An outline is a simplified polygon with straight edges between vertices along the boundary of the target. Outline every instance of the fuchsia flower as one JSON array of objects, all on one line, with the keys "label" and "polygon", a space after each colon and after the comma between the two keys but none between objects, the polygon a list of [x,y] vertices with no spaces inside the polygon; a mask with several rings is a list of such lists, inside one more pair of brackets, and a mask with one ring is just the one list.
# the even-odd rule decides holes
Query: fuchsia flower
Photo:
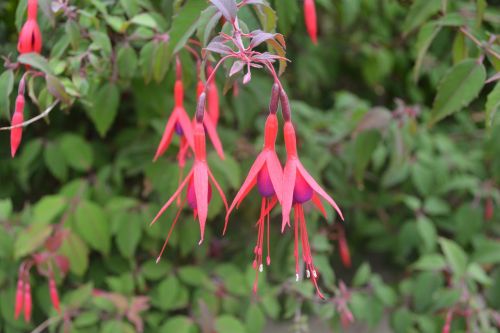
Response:
[{"label": "fuchsia flower", "polygon": [[28,14],[27,20],[23,26],[20,33],[17,47],[20,54],[35,52],[40,54],[42,46],[42,38],[39,26],[37,20],[37,6],[38,8],[37,0],[28,0],[28,6],[27,10]]},{"label": "fuchsia flower", "polygon": [[[12,126],[16,126],[22,124],[24,120],[24,110],[25,100],[23,95],[19,94],[16,99],[15,108],[11,123],[12,123]],[[11,156],[14,158],[21,142],[23,129],[22,127],[18,127],[11,129]]]},{"label": "fuchsia flower", "polygon": [[317,18],[315,5],[314,0],[304,0],[304,15],[306,27],[308,33],[311,39],[314,44],[317,44]]},{"label": "fuchsia flower", "polygon": [[320,197],[324,198],[337,212],[343,221],[343,215],[335,201],[320,187],[314,179],[303,166],[299,159],[296,144],[296,136],[294,128],[289,116],[290,115],[288,100],[283,90],[281,93],[281,100],[284,116],[286,113],[284,129],[284,138],[287,155],[287,159],[284,171],[282,192],[283,196],[281,201],[283,218],[282,223],[282,231],[285,229],[286,225],[290,225],[290,216],[292,205],[294,209],[294,226],[295,246],[294,253],[296,264],[296,278],[298,281],[299,275],[299,240],[302,245],[302,255],[306,268],[306,274],[308,278],[312,277],[313,284],[315,285],[317,293],[321,298],[324,298],[319,289],[317,282],[317,272],[313,262],[304,214],[303,204],[311,200],[320,211],[325,215],[324,209]]},{"label": "fuchsia flower", "polygon": [[[205,225],[208,212],[208,205],[211,199],[211,185],[209,179],[215,187],[221,196],[227,211],[227,202],[224,194],[209,168],[206,159],[206,143],[204,126],[202,125],[203,119],[197,118],[194,128],[194,163],[191,170],[179,186],[177,190],[161,209],[151,223],[152,226],[179,195],[187,185],[187,193],[181,204],[177,214],[171,226],[168,234],[157,260],[159,261],[164,251],[184,205],[186,201],[191,209],[193,209],[194,215],[199,221],[201,238],[199,244],[201,244],[204,238]],[[205,100],[206,96],[203,92],[200,96],[197,113],[203,116],[203,112],[205,105]]]},{"label": "fuchsia flower", "polygon": [[281,164],[275,150],[275,145],[278,129],[278,122],[276,114],[278,99],[279,89],[278,85],[274,85],[269,114],[265,124],[264,145],[263,150],[259,154],[250,169],[248,175],[233,201],[227,213],[223,234],[225,233],[231,211],[241,203],[255,185],[262,197],[260,218],[257,222],[258,232],[257,243],[254,249],[255,258],[253,262],[253,267],[256,271],[256,277],[253,289],[255,293],[257,291],[258,275],[263,269],[262,259],[265,228],[267,224],[267,253],[266,264],[270,266],[270,243],[269,239],[270,227],[270,212],[279,200],[281,193],[283,173]]}]

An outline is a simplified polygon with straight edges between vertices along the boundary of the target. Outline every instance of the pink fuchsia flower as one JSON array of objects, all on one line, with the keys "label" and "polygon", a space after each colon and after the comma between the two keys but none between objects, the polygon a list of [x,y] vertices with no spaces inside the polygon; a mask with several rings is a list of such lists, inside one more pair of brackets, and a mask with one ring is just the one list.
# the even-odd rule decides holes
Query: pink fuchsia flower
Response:
[{"label": "pink fuchsia flower", "polygon": [[270,243],[269,239],[270,227],[270,212],[279,200],[281,196],[282,181],[283,173],[281,164],[275,150],[275,145],[278,129],[278,122],[276,114],[278,103],[279,87],[274,84],[270,106],[270,112],[266,121],[264,136],[264,146],[251,167],[246,179],[238,192],[227,213],[223,234],[226,232],[230,214],[236,206],[237,208],[256,184],[259,193],[262,197],[260,218],[257,222],[258,233],[257,242],[254,250],[255,258],[253,262],[253,267],[256,271],[256,277],[253,289],[256,293],[258,281],[258,275],[263,269],[262,259],[264,243],[265,229],[267,225],[267,253],[266,264],[270,265],[271,261],[270,256]]},{"label": "pink fuchsia flower", "polygon": [[[11,122],[12,126],[18,126],[24,122],[24,110],[25,100],[23,95],[19,94],[16,99],[15,110]],[[16,127],[11,130],[11,157],[15,157],[17,151],[20,145],[22,139],[23,127]]]},{"label": "pink fuchsia flower", "polygon": [[[303,204],[311,200],[320,211],[325,214],[323,204],[322,206],[321,197],[327,201],[337,212],[343,221],[343,215],[335,201],[320,187],[314,179],[303,166],[299,159],[296,144],[296,136],[294,128],[289,117],[284,126],[284,137],[287,154],[287,159],[284,171],[282,192],[283,196],[281,201],[283,217],[282,224],[282,231],[285,229],[286,225],[290,226],[290,216],[292,205],[294,209],[294,235],[295,240],[294,253],[296,264],[296,278],[299,279],[299,242],[302,246],[302,255],[306,268],[306,273],[307,277],[312,279],[318,295],[323,298],[317,283],[317,271],[314,265],[311,252],[304,213]],[[285,105],[284,109],[289,106]]]},{"label": "pink fuchsia flower", "polygon": [[317,18],[315,5],[314,0],[304,0],[304,15],[306,28],[309,35],[311,39],[314,44],[317,44]]},{"label": "pink fuchsia flower", "polygon": [[[208,166],[206,159],[206,143],[204,127],[201,122],[196,122],[194,129],[194,163],[191,170],[179,186],[177,190],[161,209],[151,223],[152,226],[165,211],[182,192],[185,187],[187,187],[187,192],[175,217],[161,251],[157,259],[159,261],[167,245],[172,232],[183,208],[187,200],[189,207],[193,210],[195,218],[197,218],[200,226],[200,245],[203,241],[205,228],[208,212],[208,206],[211,199],[211,186],[210,181],[216,188],[220,195],[227,210],[227,202],[224,194]],[[201,94],[198,108],[205,106],[205,94]]]},{"label": "pink fuchsia flower", "polygon": [[37,0],[29,0],[28,3],[28,9],[27,7],[28,15],[27,20],[23,26],[20,33],[17,47],[20,54],[35,52],[40,54],[42,46],[42,38],[39,26],[37,20],[37,6],[38,8]]}]

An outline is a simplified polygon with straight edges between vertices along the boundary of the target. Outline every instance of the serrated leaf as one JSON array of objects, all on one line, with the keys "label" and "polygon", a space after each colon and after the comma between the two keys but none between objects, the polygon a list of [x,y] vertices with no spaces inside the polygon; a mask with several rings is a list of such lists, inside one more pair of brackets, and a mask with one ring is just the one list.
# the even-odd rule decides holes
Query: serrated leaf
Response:
[{"label": "serrated leaf", "polygon": [[45,164],[51,173],[56,178],[61,181],[65,181],[68,176],[68,166],[63,153],[59,145],[54,143],[48,143],[44,151],[44,158]]},{"label": "serrated leaf", "polygon": [[26,255],[30,254],[43,244],[50,235],[53,229],[51,225],[35,224],[37,225],[32,225],[20,233],[14,244],[14,258],[19,259]]},{"label": "serrated leaf", "polygon": [[440,238],[439,241],[441,248],[444,253],[447,260],[453,272],[460,277],[465,273],[467,267],[467,263],[468,259],[466,254],[462,248],[454,242],[448,239],[444,238]]},{"label": "serrated leaf", "polygon": [[500,82],[497,82],[494,87],[492,91],[488,94],[486,103],[485,108],[485,113],[486,127],[489,131],[495,122],[495,117],[499,108],[500,108]]},{"label": "serrated leaf", "polygon": [[0,116],[3,115],[8,119],[10,118],[10,94],[12,93],[14,84],[14,75],[12,70],[4,71],[0,77]]},{"label": "serrated leaf", "polygon": [[403,32],[407,34],[425,22],[429,18],[435,14],[439,12],[441,6],[440,1],[419,0],[415,0],[412,5],[410,9],[403,25],[404,27]]},{"label": "serrated leaf", "polygon": [[67,134],[62,137],[60,144],[61,149],[64,154],[66,160],[70,166],[74,169],[78,171],[88,171],[92,165],[93,161],[93,152],[91,146],[84,140],[79,136],[72,134]]},{"label": "serrated leaf", "polygon": [[119,104],[119,89],[114,83],[106,83],[98,89],[92,99],[92,107],[87,108],[87,112],[94,124],[101,137],[104,137],[112,125],[117,115]]},{"label": "serrated leaf", "polygon": [[34,53],[27,53],[19,55],[18,60],[21,64],[29,65],[37,69],[38,69],[47,74],[52,74],[48,61],[42,56],[40,54]]},{"label": "serrated leaf", "polygon": [[486,71],[484,65],[472,59],[468,59],[463,61],[452,68],[445,76],[439,85],[437,95],[434,101],[432,113],[432,124],[438,121],[468,105],[479,93],[483,86],[486,78]]},{"label": "serrated leaf", "polygon": [[189,37],[193,34],[197,27],[197,23],[201,12],[207,5],[205,1],[201,0],[190,0],[183,6],[177,15],[173,17],[172,24],[169,34],[170,37],[168,51],[169,56],[168,61],[170,61],[172,55],[176,53],[183,48]]},{"label": "serrated leaf", "polygon": [[82,201],[76,210],[75,215],[75,225],[78,232],[87,243],[93,248],[106,255],[109,253],[110,247],[110,230],[108,220],[106,215],[100,206],[89,201]]},{"label": "serrated leaf", "polygon": [[420,29],[418,35],[416,45],[417,54],[413,72],[413,77],[414,81],[418,81],[422,64],[427,51],[435,38],[441,30],[441,26],[436,24],[435,22],[429,22]]}]

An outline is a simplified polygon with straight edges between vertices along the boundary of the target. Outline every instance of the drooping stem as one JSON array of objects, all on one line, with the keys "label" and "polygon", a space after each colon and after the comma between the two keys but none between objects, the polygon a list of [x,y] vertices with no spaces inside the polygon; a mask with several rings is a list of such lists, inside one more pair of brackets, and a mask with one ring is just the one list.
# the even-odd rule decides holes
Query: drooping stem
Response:
[{"label": "drooping stem", "polygon": [[22,123],[15,125],[6,127],[2,127],[1,126],[0,131],[8,130],[11,130],[16,128],[25,127],[47,116],[54,108],[59,102],[59,100],[57,100],[52,104],[43,112],[37,116],[34,117]]}]

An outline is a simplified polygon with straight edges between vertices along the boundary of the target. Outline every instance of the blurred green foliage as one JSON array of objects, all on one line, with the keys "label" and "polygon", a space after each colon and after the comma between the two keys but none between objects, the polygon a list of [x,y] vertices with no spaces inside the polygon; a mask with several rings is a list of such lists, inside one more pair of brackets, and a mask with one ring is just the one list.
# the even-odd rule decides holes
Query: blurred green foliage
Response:
[{"label": "blurred green foliage", "polygon": [[[318,213],[308,213],[308,228],[323,290],[330,298],[319,302],[307,281],[295,283],[292,233],[280,234],[280,216],[274,212],[271,236],[272,265],[260,276],[258,296],[251,293],[255,273],[250,265],[260,200],[247,200],[232,218],[227,236],[220,236],[225,214],[221,200],[215,195],[209,211],[209,224],[204,244],[197,246],[199,231],[189,212],[184,212],[161,262],[154,263],[176,210],[169,210],[153,228],[148,223],[177,186],[178,172],[173,152],[155,164],[151,160],[173,102],[174,72],[170,63],[177,50],[182,61],[187,113],[194,114],[196,94],[196,63],[182,47],[191,33],[205,39],[209,4],[203,0],[174,1],[116,0],[70,1],[69,12],[51,11],[48,0],[40,0],[40,18],[44,42],[43,57],[32,57],[22,61],[53,75],[60,94],[53,95],[44,79],[29,80],[31,99],[25,118],[34,117],[59,98],[63,102],[47,118],[26,128],[19,156],[10,160],[7,131],[0,133],[0,332],[29,332],[50,316],[50,332],[134,332],[143,327],[145,332],[262,333],[267,320],[285,320],[299,333],[307,316],[319,317],[335,330],[341,324],[337,301],[345,299],[357,322],[373,328],[388,314],[394,332],[441,332],[447,311],[453,310],[452,332],[497,332],[500,319],[500,126],[496,112],[500,105],[499,82],[484,83],[500,71],[499,40],[500,12],[496,1],[317,0],[320,41],[315,47],[306,36],[302,21],[301,1],[274,0],[263,21],[287,36],[287,56],[291,61],[282,79],[292,100],[293,118],[298,131],[301,160],[345,210],[347,240],[353,256],[353,269],[341,267],[337,252],[336,227],[331,209],[326,222]],[[209,164],[229,199],[239,187],[263,140],[263,126],[272,80],[263,73],[255,73],[249,86],[240,85],[239,94],[233,97],[231,89],[221,100],[220,134],[227,155],[223,162],[210,149]],[[45,280],[35,273],[31,276],[35,305],[32,324],[13,319],[13,304],[19,263],[42,250],[51,233],[63,229],[65,236],[57,253],[69,258],[69,275],[57,277],[65,317],[51,309]],[[15,63],[17,31],[23,23],[26,0],[0,2],[0,53]],[[6,70],[0,77],[0,121],[7,126],[21,70]],[[250,28],[259,26],[259,16],[245,8],[240,17]],[[227,79],[222,72],[216,77],[221,92]],[[339,281],[347,283],[349,296],[340,293]]]}]

